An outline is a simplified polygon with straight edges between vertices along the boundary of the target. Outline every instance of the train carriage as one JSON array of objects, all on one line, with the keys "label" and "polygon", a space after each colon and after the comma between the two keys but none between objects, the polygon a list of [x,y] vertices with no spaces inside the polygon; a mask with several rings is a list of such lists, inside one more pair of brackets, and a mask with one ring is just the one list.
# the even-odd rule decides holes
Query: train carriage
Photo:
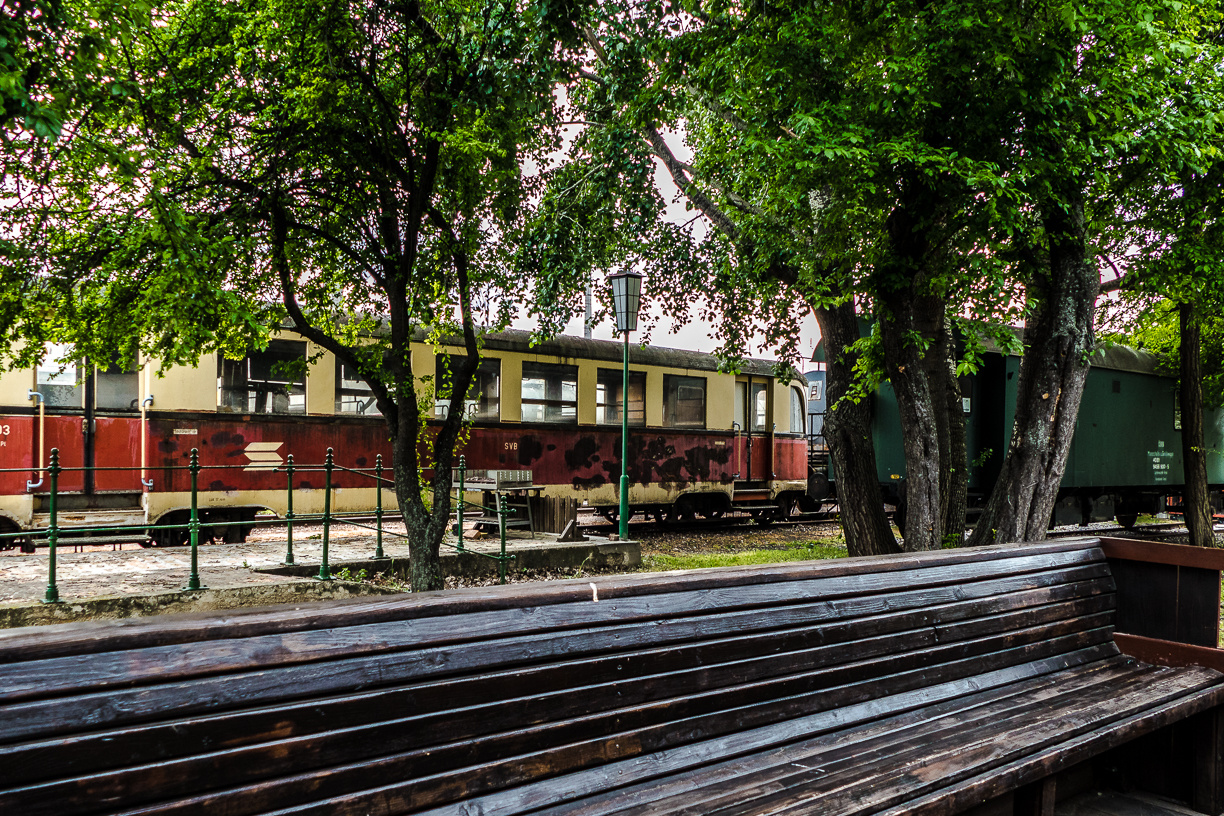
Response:
[{"label": "train carriage", "polygon": [[[195,367],[174,367],[157,377],[155,360],[133,372],[70,361],[0,375],[0,468],[0,532],[33,531],[47,526],[47,457],[52,447],[60,451],[59,505],[66,524],[183,524],[190,506],[189,451],[199,450],[199,504],[205,529],[216,539],[241,540],[258,512],[286,513],[286,456],[294,455],[297,514],[322,511],[322,474],[318,469],[329,447],[335,450],[332,508],[337,512],[369,510],[376,503],[372,475],[379,454],[389,477],[391,461],[385,426],[367,386],[332,355],[286,330],[265,349],[233,361],[206,354]],[[799,374],[793,382],[778,378],[771,362],[748,359],[737,374],[721,373],[714,355],[631,345],[628,392],[630,505],[633,511],[666,518],[746,509],[765,522],[791,511],[807,488],[806,407]],[[620,343],[563,337],[532,346],[528,333],[511,331],[486,336],[480,369],[465,408],[471,428],[460,450],[469,470],[524,470],[542,497],[573,498],[614,519],[619,498],[623,347]],[[422,342],[412,347],[413,365],[429,401],[434,382],[446,382],[454,345],[436,350]],[[181,531],[157,531],[153,543],[182,543]],[[437,401],[431,423],[440,422],[449,403]],[[286,374],[300,360],[303,376]],[[395,508],[390,491],[384,506]]]}]

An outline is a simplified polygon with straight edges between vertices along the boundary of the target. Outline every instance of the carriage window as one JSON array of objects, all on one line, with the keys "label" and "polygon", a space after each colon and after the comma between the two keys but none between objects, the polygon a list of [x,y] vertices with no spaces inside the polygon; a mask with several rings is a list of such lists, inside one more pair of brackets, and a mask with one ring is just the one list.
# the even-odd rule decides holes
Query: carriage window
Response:
[{"label": "carriage window", "polygon": [[735,410],[736,422],[749,431],[758,432],[765,430],[768,416],[768,383],[760,381],[748,381],[735,383]]},{"label": "carriage window", "polygon": [[[621,424],[624,401],[624,370],[599,369],[597,376],[596,407],[596,422],[602,424]],[[645,424],[645,392],[646,376],[645,372],[630,372],[628,387],[628,424],[641,426]]]},{"label": "carriage window", "polygon": [[577,423],[577,380],[578,370],[576,366],[545,364],[525,362],[523,366],[522,385],[522,422]]},{"label": "carriage window", "polygon": [[80,374],[80,367],[77,361],[69,358],[69,347],[61,344],[49,344],[47,356],[37,365],[37,390],[41,395],[47,406],[77,408],[83,407],[83,391]]},{"label": "carriage window", "polygon": [[669,375],[664,376],[664,424],[668,426],[681,427],[704,427],[706,418],[706,382],[704,378]]},{"label": "carriage window", "polygon": [[[496,421],[500,419],[500,359],[486,358],[481,361],[475,374],[465,402],[465,415],[468,420]],[[436,359],[435,390],[442,398],[435,400],[435,418],[444,419],[449,411],[452,372],[468,358],[464,356],[439,355]]]},{"label": "carriage window", "polygon": [[381,416],[373,392],[366,381],[361,378],[356,367],[337,358],[336,363],[336,380],[335,411],[341,413],[368,416]]},{"label": "carriage window", "polygon": [[804,429],[804,419],[806,412],[806,407],[802,391],[797,388],[791,388],[791,422],[790,429],[792,433],[803,433]]},{"label": "carriage window", "polygon": [[105,367],[98,366],[96,370],[96,405],[98,409],[106,411],[121,411],[138,410],[140,401],[139,388],[139,376],[137,367],[125,368],[113,363]]},{"label": "carriage window", "polygon": [[274,340],[265,350],[252,352],[240,360],[219,359],[218,369],[221,409],[250,413],[304,414],[306,406],[305,395],[306,342]]}]

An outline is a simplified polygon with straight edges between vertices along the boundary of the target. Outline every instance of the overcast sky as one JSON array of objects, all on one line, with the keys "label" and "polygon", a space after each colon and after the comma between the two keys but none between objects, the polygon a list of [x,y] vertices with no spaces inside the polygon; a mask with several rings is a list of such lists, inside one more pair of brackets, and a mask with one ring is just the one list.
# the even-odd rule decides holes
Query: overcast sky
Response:
[{"label": "overcast sky", "polygon": [[[656,310],[659,320],[651,335],[651,345],[700,351],[713,351],[717,346],[711,326],[698,318],[679,328],[668,318]],[[664,199],[670,202],[666,217],[675,223],[682,224],[693,219],[694,211],[686,210],[677,188],[661,163],[655,160],[655,182]],[[809,313],[803,321],[799,348],[808,360],[820,336],[815,319]],[[596,339],[621,339],[613,333],[613,324],[608,320],[593,327],[592,336]],[[771,349],[762,348],[759,336],[745,355],[751,357],[777,358],[777,354]],[[683,139],[673,134],[666,134],[668,141],[677,151],[679,158],[686,161],[691,158],[682,144]],[[564,334],[579,336],[584,334],[584,320],[580,317],[573,320],[565,327]],[[644,301],[649,303],[649,270],[644,270],[647,278],[644,284]],[[535,328],[532,322],[520,320],[515,322],[515,327],[528,329]],[[704,226],[704,219],[700,219],[692,224],[699,233]],[[698,308],[692,311],[698,315],[702,310]]]}]

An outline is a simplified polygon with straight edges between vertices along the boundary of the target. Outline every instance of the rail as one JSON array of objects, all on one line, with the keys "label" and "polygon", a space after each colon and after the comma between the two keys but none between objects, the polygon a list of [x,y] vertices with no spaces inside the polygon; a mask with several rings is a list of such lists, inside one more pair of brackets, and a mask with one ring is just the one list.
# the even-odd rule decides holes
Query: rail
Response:
[{"label": "rail", "polygon": [[[336,523],[375,532],[375,560],[386,560],[383,543],[385,534],[407,539],[409,534],[384,527],[383,491],[395,483],[383,475],[382,454],[377,454],[374,468],[351,468],[335,464],[334,449],[328,448],[322,465],[296,465],[292,454],[287,455],[284,465],[269,470],[286,473],[286,512],[282,518],[208,522],[209,528],[268,526],[284,523],[286,531],[286,552],[284,566],[294,566],[294,525],[306,522],[322,522],[322,552],[318,580],[332,580],[329,555],[331,529]],[[44,473],[48,483],[48,527],[0,534],[0,540],[22,539],[45,544],[48,550],[48,581],[43,603],[62,603],[57,583],[57,550],[65,532],[83,536],[102,534],[122,535],[133,532],[133,540],[152,538],[155,531],[187,531],[190,550],[190,568],[186,583],[180,590],[186,592],[207,589],[200,579],[199,550],[202,525],[199,498],[199,473],[206,470],[246,469],[244,465],[200,465],[198,448],[191,449],[188,464],[161,469],[189,471],[190,477],[190,500],[189,521],[176,524],[98,525],[61,525],[59,520],[60,476],[67,472],[142,471],[140,467],[62,467],[59,462],[59,448],[52,448],[47,467],[36,468],[41,485]],[[375,487],[374,525],[362,523],[369,515],[368,511],[352,512],[332,512],[333,474],[337,470],[373,480]],[[460,482],[456,516],[457,544],[444,540],[442,544],[457,551],[498,561],[499,582],[506,583],[506,564],[517,557],[506,552],[507,509],[504,495],[499,495],[495,511],[499,520],[500,552],[492,553],[464,548],[462,534],[462,520],[465,507],[475,504],[464,499],[465,458],[460,457]],[[294,513],[294,474],[324,473],[323,513]],[[29,472],[29,468],[4,468],[0,473]]]}]

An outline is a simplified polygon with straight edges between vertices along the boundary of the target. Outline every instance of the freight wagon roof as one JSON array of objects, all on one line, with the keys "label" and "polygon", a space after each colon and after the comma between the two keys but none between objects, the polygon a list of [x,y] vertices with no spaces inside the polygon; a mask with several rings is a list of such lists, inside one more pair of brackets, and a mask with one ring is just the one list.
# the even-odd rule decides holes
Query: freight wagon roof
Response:
[{"label": "freight wagon roof", "polygon": [[[589,339],[565,335],[531,345],[531,332],[519,330],[508,330],[484,335],[484,348],[493,351],[508,351],[560,357],[598,360],[622,364],[624,352],[623,342]],[[629,352],[631,364],[711,371],[719,371],[719,357],[709,353],[652,346],[643,347],[631,342]],[[740,373],[763,376],[774,376],[774,362],[762,359],[745,359],[739,363]],[[449,337],[444,340],[446,346],[462,346],[462,338]],[[801,380],[801,375],[792,369],[791,377]]]},{"label": "freight wagon roof", "polygon": [[[1090,365],[1095,368],[1125,371],[1144,374],[1158,374],[1159,359],[1154,355],[1141,349],[1118,344],[1099,344],[1090,359]],[[983,344],[988,351],[1001,353],[1002,349],[988,338],[983,338]],[[1016,334],[1023,342],[1023,329],[1015,329]]]}]

